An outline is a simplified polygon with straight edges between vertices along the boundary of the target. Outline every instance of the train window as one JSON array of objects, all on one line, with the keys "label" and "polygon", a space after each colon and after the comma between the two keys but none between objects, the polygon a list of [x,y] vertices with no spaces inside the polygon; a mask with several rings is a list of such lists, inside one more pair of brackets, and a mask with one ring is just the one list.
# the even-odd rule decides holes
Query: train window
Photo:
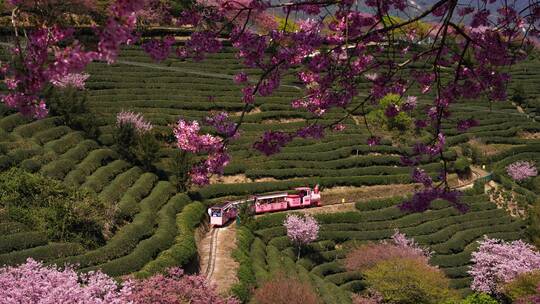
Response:
[{"label": "train window", "polygon": [[221,217],[221,210],[219,209],[213,209],[212,211],[212,215],[210,216],[215,217]]}]

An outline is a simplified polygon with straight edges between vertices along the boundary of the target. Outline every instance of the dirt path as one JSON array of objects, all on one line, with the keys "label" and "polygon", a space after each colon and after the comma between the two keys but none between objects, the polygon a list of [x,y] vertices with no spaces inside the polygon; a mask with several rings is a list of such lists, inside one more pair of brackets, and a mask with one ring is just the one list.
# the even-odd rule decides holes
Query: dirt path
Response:
[{"label": "dirt path", "polygon": [[199,243],[198,247],[200,259],[200,265],[201,273],[204,274],[211,283],[216,285],[219,293],[226,294],[237,281],[236,274],[238,264],[231,256],[232,252],[236,247],[236,225],[234,223],[222,228],[211,228],[210,230]]}]

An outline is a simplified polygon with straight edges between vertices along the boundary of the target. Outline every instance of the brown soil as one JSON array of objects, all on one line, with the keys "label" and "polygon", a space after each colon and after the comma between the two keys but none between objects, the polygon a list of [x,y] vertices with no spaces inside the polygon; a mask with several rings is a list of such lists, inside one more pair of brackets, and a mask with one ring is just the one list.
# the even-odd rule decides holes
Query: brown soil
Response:
[{"label": "brown soil", "polygon": [[249,183],[254,181],[252,179],[248,178],[243,174],[236,174],[238,175],[222,176],[212,176],[210,180],[210,184],[230,184],[245,183]]},{"label": "brown soil", "polygon": [[517,138],[530,139],[540,139],[540,132],[518,132],[517,136],[519,137]]},{"label": "brown soil", "polygon": [[213,261],[215,266],[206,273],[208,281],[217,286],[218,293],[227,294],[232,286],[238,282],[236,275],[238,264],[232,257],[231,255],[236,246],[236,226],[234,223],[222,228],[213,228],[218,230],[215,236],[215,242],[217,242],[216,250],[212,257],[210,257],[210,249],[212,234],[212,229],[198,242],[198,248],[200,259],[200,265],[201,273],[205,273],[211,258]]},{"label": "brown soil", "polygon": [[302,118],[290,118],[288,119],[270,119],[264,120],[260,123],[265,124],[273,124],[280,123],[278,124],[289,123],[302,122],[306,120]]},{"label": "brown soil", "polygon": [[[260,108],[258,107],[256,107],[248,113],[246,113],[246,115],[250,115],[260,113],[262,112]],[[236,112],[230,112],[230,115],[233,116],[240,116],[242,113],[242,111],[238,111]]]},{"label": "brown soil", "polygon": [[515,145],[498,144],[486,144],[482,142],[477,139],[471,139],[468,143],[476,147],[480,150],[480,152],[486,155],[487,156],[492,156],[509,149],[513,147],[515,147]]}]

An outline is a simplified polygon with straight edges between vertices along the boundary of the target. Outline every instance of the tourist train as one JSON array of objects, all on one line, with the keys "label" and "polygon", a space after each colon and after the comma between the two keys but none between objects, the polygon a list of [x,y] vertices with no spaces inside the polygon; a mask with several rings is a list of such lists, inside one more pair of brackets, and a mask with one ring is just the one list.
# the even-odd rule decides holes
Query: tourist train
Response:
[{"label": "tourist train", "polygon": [[252,195],[249,199],[236,201],[228,201],[208,208],[208,213],[210,217],[210,225],[218,227],[223,226],[236,217],[241,204],[249,204],[255,214],[259,214],[292,209],[321,206],[321,197],[318,184],[312,189],[309,187],[299,187],[294,189],[294,191],[260,195]]}]

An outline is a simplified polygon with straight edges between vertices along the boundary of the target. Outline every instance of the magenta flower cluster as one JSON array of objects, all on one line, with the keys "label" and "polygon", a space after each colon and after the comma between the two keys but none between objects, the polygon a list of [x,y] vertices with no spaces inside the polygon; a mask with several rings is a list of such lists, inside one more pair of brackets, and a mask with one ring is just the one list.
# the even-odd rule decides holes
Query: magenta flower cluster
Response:
[{"label": "magenta flower cluster", "polygon": [[538,175],[538,171],[534,163],[529,161],[517,161],[507,166],[506,169],[507,174],[515,181],[522,181],[527,179]]},{"label": "magenta flower cluster", "polygon": [[[215,136],[208,134],[199,134],[200,130],[200,124],[196,121],[190,122],[180,119],[174,129],[174,134],[177,140],[177,146],[181,149],[193,153],[206,153],[207,157],[193,166],[190,173],[191,181],[193,184],[200,185],[208,184],[210,177],[214,174],[222,174],[224,167],[229,163],[230,158],[226,151],[222,137]],[[223,126],[224,120],[215,117],[209,119],[209,124],[214,124],[219,126]],[[229,131],[231,127],[224,127],[224,131]]]},{"label": "magenta flower cluster", "polygon": [[540,254],[532,245],[528,244],[521,240],[506,242],[501,240],[484,237],[483,241],[479,241],[479,247],[474,253],[473,251],[471,260],[473,264],[468,272],[473,278],[471,288],[475,291],[489,293],[497,293],[501,284],[511,281],[520,274],[540,269]]},{"label": "magenta flower cluster", "polygon": [[141,113],[127,112],[129,111],[123,111],[118,113],[117,112],[116,121],[117,127],[120,127],[124,125],[130,125],[140,134],[142,134],[151,131],[153,128],[153,126],[150,122],[146,121]]},{"label": "magenta flower cluster", "polygon": [[[86,51],[81,43],[73,37],[74,29],[66,29],[56,25],[39,27],[28,34],[28,41],[24,47],[19,47],[20,43],[12,49],[13,56],[21,61],[11,65],[2,65],[0,73],[4,78],[9,91],[0,98],[9,107],[17,109],[26,116],[37,118],[43,118],[49,113],[44,100],[40,97],[42,92],[48,83],[62,86],[66,84],[81,88],[85,80],[81,73],[89,63],[95,60],[104,60],[110,63],[115,61],[122,44],[135,42],[136,38],[132,33],[136,26],[137,15],[144,6],[145,0],[116,0],[109,8],[109,16],[104,26],[98,33],[99,39],[97,51]],[[11,5],[28,5],[22,1],[12,1]]]},{"label": "magenta flower cluster", "polygon": [[291,242],[299,246],[308,244],[316,240],[318,236],[320,227],[316,219],[309,215],[305,215],[302,217],[297,215],[291,214],[286,217],[283,224],[287,232],[287,236]]}]

